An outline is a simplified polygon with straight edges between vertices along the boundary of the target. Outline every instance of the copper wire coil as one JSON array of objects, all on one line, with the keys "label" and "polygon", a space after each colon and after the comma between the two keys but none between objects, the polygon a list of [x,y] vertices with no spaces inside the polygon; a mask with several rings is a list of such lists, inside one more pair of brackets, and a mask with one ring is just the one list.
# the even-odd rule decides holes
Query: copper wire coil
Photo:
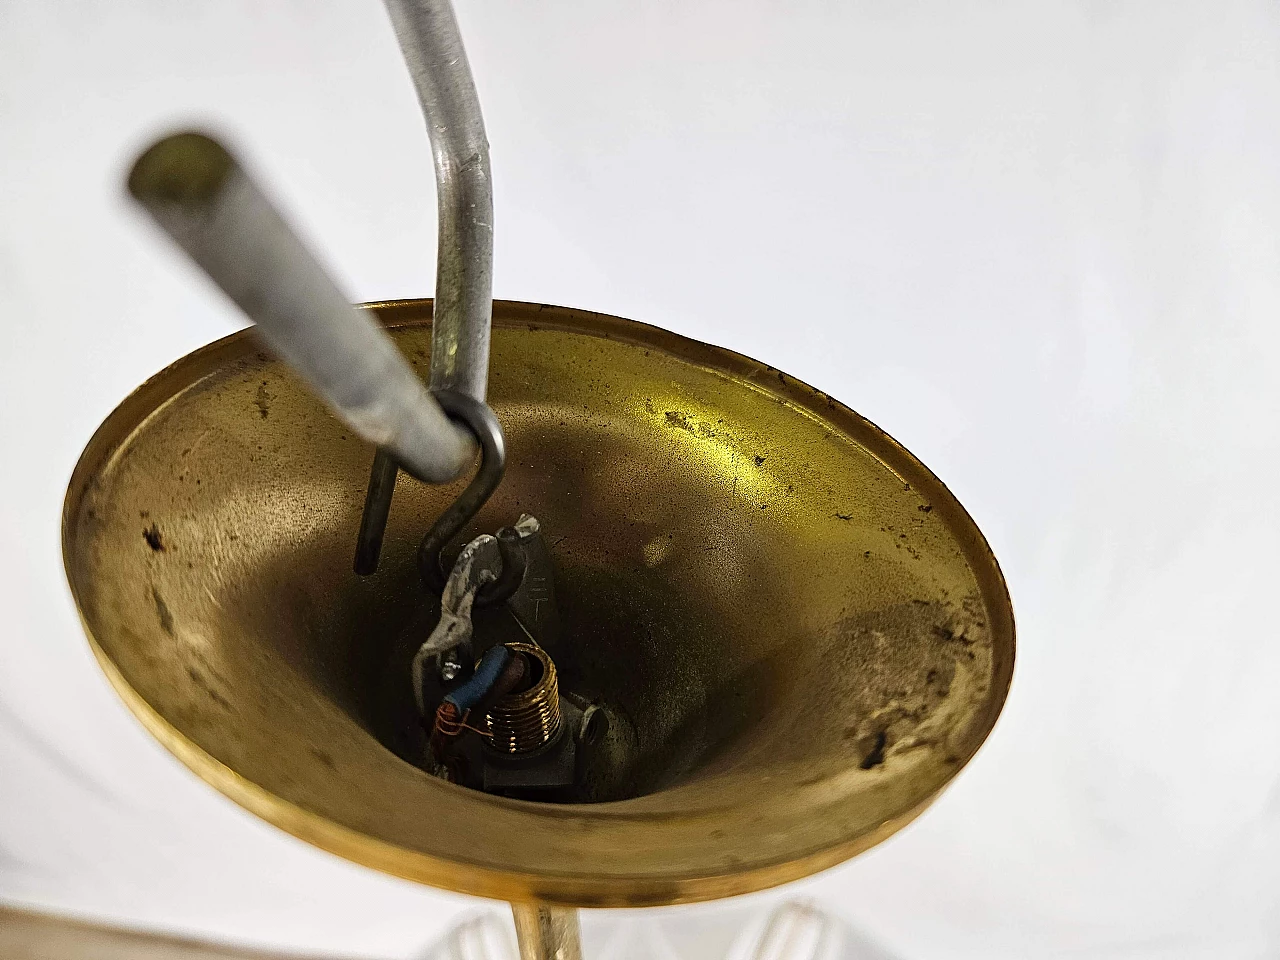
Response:
[{"label": "copper wire coil", "polygon": [[530,688],[503,697],[491,708],[487,716],[490,730],[489,742],[495,749],[508,754],[521,754],[536,751],[552,741],[559,733],[562,725],[556,669],[550,658],[539,646],[523,643],[509,643],[509,649],[526,657],[536,679]]}]

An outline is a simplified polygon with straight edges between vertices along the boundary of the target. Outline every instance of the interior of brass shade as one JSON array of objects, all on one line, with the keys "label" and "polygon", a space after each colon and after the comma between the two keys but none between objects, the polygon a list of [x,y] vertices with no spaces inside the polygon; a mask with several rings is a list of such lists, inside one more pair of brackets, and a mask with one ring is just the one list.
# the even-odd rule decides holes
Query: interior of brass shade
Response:
[{"label": "interior of brass shade", "polygon": [[[113,684],[150,731],[204,779],[269,822],[334,853],[393,874],[476,895],[586,906],[665,904],[737,894],[797,878],[836,863],[883,839],[918,814],[970,758],[992,728],[1006,695],[1014,658],[1012,608],[997,564],[976,526],[943,484],[893,439],[831,398],[764,364],[639,323],[570,309],[495,302],[490,399],[508,437],[508,476],[464,537],[499,528],[526,511],[537,515],[553,551],[567,656],[557,663],[563,684],[617,706],[637,762],[627,776],[582,794],[591,803],[543,804],[494,797],[437,780],[403,759],[405,642],[423,598],[413,560],[418,539],[460,487],[430,487],[400,476],[379,573],[365,580],[352,573],[352,554],[373,449],[350,433],[246,330],[187,355],[127,398],[94,435],[74,473],[64,508],[65,568],[95,652]],[[373,305],[407,357],[425,374],[430,350],[430,300]]]}]

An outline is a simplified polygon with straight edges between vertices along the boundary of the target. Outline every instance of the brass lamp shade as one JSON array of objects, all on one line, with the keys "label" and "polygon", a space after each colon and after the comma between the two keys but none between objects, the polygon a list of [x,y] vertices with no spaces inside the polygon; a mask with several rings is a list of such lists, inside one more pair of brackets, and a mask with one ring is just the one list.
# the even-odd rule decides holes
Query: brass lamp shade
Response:
[{"label": "brass lamp shade", "polygon": [[[259,816],[306,841],[379,870],[472,895],[578,906],[636,906],[687,902],[753,891],[830,867],[889,836],[926,808],[988,736],[1006,696],[1014,659],[1014,625],[1005,583],[981,532],[943,484],[896,441],[833,399],[759,362],[635,322],[562,308],[495,302],[489,399],[508,436],[508,475],[466,536],[536,513],[554,553],[564,638],[574,655],[561,667],[577,685],[619,708],[638,762],[626,781],[601,786],[601,803],[545,804],[490,797],[434,778],[398,756],[403,647],[422,598],[413,559],[419,537],[458,490],[400,478],[378,575],[359,579],[350,566],[372,453],[245,330],[192,353],[144,384],[105,421],[81,456],[65,502],[63,540],[67,574],[96,656],[123,700],[157,738],[206,781]],[[408,359],[425,372],[430,348],[430,300],[372,305]]]}]

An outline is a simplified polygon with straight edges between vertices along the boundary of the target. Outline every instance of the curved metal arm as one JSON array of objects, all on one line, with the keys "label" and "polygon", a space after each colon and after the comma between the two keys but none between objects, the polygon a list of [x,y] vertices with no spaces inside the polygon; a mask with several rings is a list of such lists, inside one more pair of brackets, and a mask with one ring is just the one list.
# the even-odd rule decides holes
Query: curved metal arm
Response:
[{"label": "curved metal arm", "polygon": [[409,367],[385,331],[364,313],[353,308],[326,272],[224,145],[201,133],[185,132],[159,140],[135,162],[127,182],[130,193],[258,327],[260,332],[360,436],[391,451],[406,468],[425,481],[441,483],[454,479],[468,463],[473,447],[469,436],[452,424]]},{"label": "curved metal arm", "polygon": [[[492,307],[493,206],[488,144],[478,97],[450,0],[384,0],[423,109],[433,151],[438,210],[437,275],[434,305],[430,382],[432,390],[453,390],[483,402],[486,396]],[[365,576],[376,571],[396,478],[396,462],[389,451],[380,448],[374,459],[358,541],[354,571]]]},{"label": "curved metal arm", "polygon": [[451,389],[484,401],[487,383],[492,300],[493,210],[489,149],[478,97],[450,0],[384,0],[425,114],[434,158],[438,213],[437,276],[434,309],[430,384],[433,390]]}]

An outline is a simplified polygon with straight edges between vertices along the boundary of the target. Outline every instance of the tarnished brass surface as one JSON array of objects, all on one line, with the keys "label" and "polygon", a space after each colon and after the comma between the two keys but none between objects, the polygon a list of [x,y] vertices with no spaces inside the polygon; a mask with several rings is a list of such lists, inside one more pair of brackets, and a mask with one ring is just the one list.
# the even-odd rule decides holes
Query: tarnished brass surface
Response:
[{"label": "tarnished brass surface", "polygon": [[[668,904],[742,893],[805,876],[867,849],[914,818],[960,769],[989,733],[1006,695],[1014,657],[1012,613],[1002,576],[979,530],[943,485],[895,441],[834,400],[759,362],[637,323],[571,309],[496,302],[490,398],[509,438],[509,475],[473,527],[490,531],[532,511],[554,547],[566,652],[556,655],[563,688],[612,704],[628,721],[616,725],[641,762],[625,781],[600,788],[608,803],[550,805],[491,797],[431,778],[382,744],[396,745],[402,633],[417,604],[416,542],[457,488],[432,488],[401,478],[378,576],[361,581],[350,566],[372,449],[351,436],[246,330],[182,358],[123,402],[92,438],[73,476],[64,511],[66,571],[96,654],[115,687],[151,732],[204,779],[271,823],[337,854],[400,876],[482,896],[583,906]],[[430,301],[374,305],[420,373],[429,369]]]}]

